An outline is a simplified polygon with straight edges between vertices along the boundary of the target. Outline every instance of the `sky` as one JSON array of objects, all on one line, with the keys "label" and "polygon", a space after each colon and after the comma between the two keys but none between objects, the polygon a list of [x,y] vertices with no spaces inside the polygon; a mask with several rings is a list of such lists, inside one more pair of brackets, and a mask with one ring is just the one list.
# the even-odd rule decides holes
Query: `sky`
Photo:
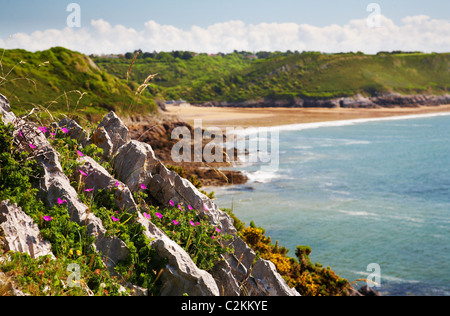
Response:
[{"label": "sky", "polygon": [[[62,46],[88,54],[123,53],[140,49],[144,51],[161,51],[184,50],[212,53],[222,52],[226,53],[234,50],[259,51],[284,51],[288,50],[334,52],[362,51],[366,53],[374,53],[384,50],[394,50],[436,52],[450,52],[450,0],[317,0],[313,1],[297,0],[149,0],[103,1],[95,0],[0,0],[0,48],[23,48],[31,51],[42,50],[55,46]],[[68,11],[70,3],[77,3],[77,7]]]}]

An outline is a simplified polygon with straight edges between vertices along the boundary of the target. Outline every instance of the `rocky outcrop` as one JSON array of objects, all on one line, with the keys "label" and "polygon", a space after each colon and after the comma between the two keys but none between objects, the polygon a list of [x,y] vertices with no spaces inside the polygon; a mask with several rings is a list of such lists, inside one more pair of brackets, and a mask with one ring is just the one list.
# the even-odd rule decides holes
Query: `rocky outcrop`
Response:
[{"label": "rocky outcrop", "polygon": [[[184,179],[174,172],[167,169],[156,157],[151,146],[133,139],[119,148],[112,162],[118,176],[133,192],[139,190],[141,183],[146,186],[155,202],[165,207],[169,206],[169,200],[176,204],[191,205],[203,218],[207,218],[211,224],[220,228],[226,234],[237,235],[231,218],[206,196],[198,191],[188,180]],[[259,295],[297,295],[296,290],[291,290],[269,262],[259,259],[256,266],[262,265],[257,274],[252,275],[253,262],[256,256],[253,251],[237,236],[231,244],[235,254],[226,256],[227,262],[211,272],[223,294],[228,295],[242,295],[243,288],[238,284],[244,284],[249,288],[247,290]]]},{"label": "rocky outcrop", "polygon": [[0,204],[0,234],[3,238],[6,249],[8,251],[27,253],[33,258],[50,255],[52,257],[54,257],[51,250],[51,244],[41,238],[38,226],[34,223],[33,219],[24,213],[21,208],[16,205],[10,204],[9,201],[2,201]]},{"label": "rocky outcrop", "polygon": [[22,150],[30,151],[43,171],[39,183],[39,196],[50,208],[57,204],[58,198],[67,201],[68,209],[71,219],[80,225],[87,227],[87,231],[90,235],[95,236],[95,246],[98,252],[101,253],[109,268],[113,269],[118,262],[126,259],[129,252],[124,242],[116,237],[109,237],[105,236],[106,231],[100,219],[88,211],[88,207],[80,200],[76,191],[71,185],[69,180],[63,171],[59,161],[59,155],[52,147],[42,132],[33,124],[17,117],[5,107],[0,104],[0,109],[4,123],[10,123],[14,124],[15,130],[15,137],[22,147]]},{"label": "rocky outcrop", "polygon": [[161,294],[164,295],[175,295],[180,296],[186,293],[198,296],[215,296],[219,295],[217,286],[213,278],[208,273],[197,268],[187,253],[177,244],[168,238],[163,232],[140,213],[138,207],[128,186],[114,178],[101,166],[96,161],[89,157],[81,157],[78,159],[81,164],[80,170],[90,175],[85,180],[85,186],[89,188],[94,188],[94,193],[99,189],[105,189],[116,188],[115,193],[115,202],[119,209],[133,213],[138,213],[138,221],[145,229],[144,233],[149,240],[152,240],[151,245],[158,251],[159,256],[168,260],[168,264],[165,269],[162,276],[166,285]]},{"label": "rocky outcrop", "polygon": [[[68,135],[79,140],[83,144],[96,143],[104,149],[104,157],[111,162],[116,176],[112,175],[93,159],[85,156],[79,158],[80,170],[88,176],[83,180],[86,188],[95,190],[117,187],[115,198],[116,204],[120,209],[137,214],[138,222],[142,226],[151,246],[167,263],[161,276],[163,285],[161,295],[217,296],[222,295],[298,295],[297,291],[289,288],[272,263],[261,259],[255,261],[256,255],[236,234],[232,219],[206,196],[198,191],[190,182],[171,171],[156,157],[152,147],[148,144],[130,139],[127,128],[115,114],[111,112],[103,120],[91,138],[76,122],[66,119],[56,124],[60,128],[65,128]],[[35,158],[42,169],[42,175],[39,184],[39,197],[50,207],[56,204],[58,198],[66,200],[71,219],[81,225],[85,225],[89,234],[95,236],[95,247],[103,256],[111,269],[119,262],[127,258],[128,248],[119,238],[107,236],[101,220],[88,211],[88,207],[79,199],[77,193],[63,172],[59,160],[59,155],[51,146],[42,132],[34,125],[14,116],[10,109],[6,99],[0,96],[0,113],[4,122],[14,124],[16,141],[20,143],[23,150],[28,150]],[[209,272],[199,269],[185,251],[149,220],[141,214],[132,194],[140,189],[142,184],[148,187],[148,192],[153,202],[163,208],[169,206],[169,201],[179,204],[190,205],[197,210],[198,214],[225,233],[234,236],[229,245],[235,250],[232,254],[224,255],[223,260]],[[25,249],[21,242],[21,250]]]},{"label": "rocky outcrop", "polygon": [[[190,131],[192,140],[194,140],[194,131],[192,127],[185,122],[174,120],[160,120],[153,118],[146,117],[134,120],[128,124],[131,138],[147,144],[151,146],[155,153],[155,157],[160,160],[163,164],[183,168],[185,178],[194,177],[200,181],[203,186],[221,186],[235,184],[244,184],[249,180],[243,173],[239,171],[223,169],[222,167],[229,167],[230,165],[226,163],[218,163],[194,162],[195,144],[191,143],[192,162],[175,162],[172,158],[172,150],[178,141],[169,137],[175,129],[179,127],[185,128]],[[209,142],[209,140],[204,140],[202,145],[203,149]],[[223,160],[226,161],[226,155]]]},{"label": "rocky outcrop", "polygon": [[352,97],[347,97],[327,99],[308,99],[296,98],[288,100],[276,100],[269,98],[238,102],[224,102],[220,101],[214,102],[207,102],[200,104],[194,104],[198,106],[237,107],[243,108],[271,107],[306,108],[368,108],[391,107],[408,107],[431,106],[436,106],[450,104],[450,95],[437,96],[431,95],[403,95],[396,93],[390,93],[372,97],[365,97],[361,95],[356,95]]}]

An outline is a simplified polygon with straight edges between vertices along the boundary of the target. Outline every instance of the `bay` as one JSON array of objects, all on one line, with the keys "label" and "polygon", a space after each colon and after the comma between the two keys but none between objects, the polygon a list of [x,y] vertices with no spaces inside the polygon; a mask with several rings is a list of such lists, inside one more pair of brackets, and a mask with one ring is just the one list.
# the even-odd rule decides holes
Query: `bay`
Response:
[{"label": "bay", "polygon": [[279,167],[275,172],[266,172],[257,164],[237,167],[248,175],[250,180],[246,185],[227,188],[215,188],[216,202],[221,208],[232,208],[235,214],[248,225],[251,221],[266,229],[268,235],[290,250],[289,255],[294,257],[296,245],[309,245],[312,249],[311,260],[329,267],[339,275],[351,281],[367,277],[371,271],[366,270],[369,264],[376,263],[381,267],[381,287],[377,289],[385,295],[450,295],[450,246],[450,115],[446,114],[349,121],[279,127]]}]

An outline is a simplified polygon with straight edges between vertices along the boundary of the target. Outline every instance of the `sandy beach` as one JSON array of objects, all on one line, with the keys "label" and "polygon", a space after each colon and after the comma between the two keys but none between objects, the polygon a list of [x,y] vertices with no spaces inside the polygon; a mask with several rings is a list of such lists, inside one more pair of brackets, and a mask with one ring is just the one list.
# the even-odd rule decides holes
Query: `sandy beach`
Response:
[{"label": "sandy beach", "polygon": [[432,106],[413,108],[401,108],[363,109],[354,109],[340,108],[336,109],[322,108],[230,108],[208,107],[197,107],[193,106],[184,108],[172,106],[167,107],[167,114],[183,120],[192,125],[195,119],[201,119],[203,128],[214,127],[226,128],[227,127],[264,127],[308,123],[335,121],[359,119],[389,117],[409,115],[417,115],[446,112],[450,112],[450,105],[443,105],[441,106]]}]

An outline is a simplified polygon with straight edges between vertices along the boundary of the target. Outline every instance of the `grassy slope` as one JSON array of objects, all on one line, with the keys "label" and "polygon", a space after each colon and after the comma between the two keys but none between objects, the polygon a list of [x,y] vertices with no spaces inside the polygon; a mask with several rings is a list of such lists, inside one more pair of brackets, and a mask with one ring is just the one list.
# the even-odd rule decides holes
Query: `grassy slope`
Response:
[{"label": "grassy slope", "polygon": [[[34,53],[23,50],[7,50],[0,53],[1,62],[0,75],[0,92],[8,97],[15,112],[19,115],[38,105],[44,106],[54,113],[62,112],[81,116],[94,120],[104,115],[107,111],[112,110],[124,114],[130,111],[148,112],[157,109],[155,104],[148,92],[144,92],[139,101],[135,96],[135,91],[139,85],[135,83],[129,83],[101,70],[93,64],[87,56],[60,47]],[[80,99],[81,93],[87,93]]]},{"label": "grassy slope", "polygon": [[[202,54],[187,60],[175,58],[168,52],[157,58],[138,58],[133,66],[129,83],[126,79],[131,59],[94,58],[95,64],[85,55],[59,47],[44,51],[33,53],[22,50],[8,50],[0,52],[0,92],[6,95],[19,115],[38,105],[47,107],[54,113],[62,112],[82,116],[94,121],[111,109],[121,114],[142,114],[156,110],[154,99],[185,99],[191,102],[220,101],[243,101],[268,97],[275,99],[308,98],[324,99],[358,94],[373,95],[382,92],[397,92],[405,94],[442,94],[450,92],[450,54],[380,54],[376,55],[303,53],[299,54],[273,53],[265,58],[251,60],[238,53],[221,56],[209,56]],[[149,75],[159,73],[138,99],[135,94],[139,86]],[[80,93],[86,93],[80,101]]]},{"label": "grassy slope", "polygon": [[[156,72],[160,73],[152,91],[164,99],[173,99],[184,98],[191,102],[214,101],[242,101],[267,97],[282,99],[297,97],[323,99],[346,96],[352,96],[356,94],[373,95],[377,93],[394,92],[406,94],[442,94],[450,92],[450,54],[389,54],[367,55],[350,53],[346,54],[336,54],[305,53],[301,54],[274,54],[267,58],[250,61],[237,54],[233,54],[220,57],[197,56],[187,61],[176,58],[160,60],[150,58],[137,60],[135,67],[136,74],[135,80],[141,80],[149,73]],[[126,59],[115,60],[96,58],[95,60],[99,67],[110,73],[118,75],[123,74],[128,63]]]}]

